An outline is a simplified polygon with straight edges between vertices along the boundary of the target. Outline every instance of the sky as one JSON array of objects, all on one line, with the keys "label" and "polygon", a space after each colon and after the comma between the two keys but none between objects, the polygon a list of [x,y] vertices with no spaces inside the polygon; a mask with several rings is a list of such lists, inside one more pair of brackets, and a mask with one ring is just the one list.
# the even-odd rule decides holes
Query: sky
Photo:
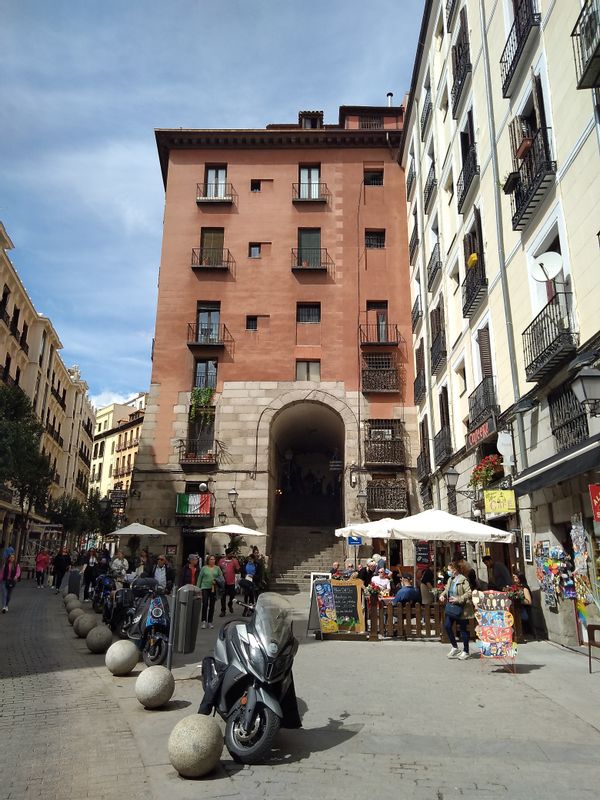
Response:
[{"label": "sky", "polygon": [[424,0],[161,0],[0,0],[3,21],[0,30],[0,109],[0,217],[14,245],[10,257],[38,311],[50,317],[63,345],[62,357],[67,365],[78,364],[96,407],[126,399],[149,388],[161,244],[164,192],[154,137],[154,128],[261,128],[271,122],[296,122],[299,109],[323,109],[326,123],[336,123],[339,105],[385,105],[387,91],[394,92],[394,104],[400,104],[409,88]]}]

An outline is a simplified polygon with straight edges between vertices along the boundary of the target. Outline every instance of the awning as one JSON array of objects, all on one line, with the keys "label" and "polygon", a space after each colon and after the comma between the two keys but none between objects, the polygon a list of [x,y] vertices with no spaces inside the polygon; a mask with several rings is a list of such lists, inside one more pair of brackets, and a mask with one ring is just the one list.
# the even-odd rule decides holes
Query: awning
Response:
[{"label": "awning", "polygon": [[536,464],[521,473],[517,479],[513,480],[512,487],[518,497],[528,494],[538,489],[553,486],[561,482],[594,469],[600,467],[600,433],[574,446]]}]

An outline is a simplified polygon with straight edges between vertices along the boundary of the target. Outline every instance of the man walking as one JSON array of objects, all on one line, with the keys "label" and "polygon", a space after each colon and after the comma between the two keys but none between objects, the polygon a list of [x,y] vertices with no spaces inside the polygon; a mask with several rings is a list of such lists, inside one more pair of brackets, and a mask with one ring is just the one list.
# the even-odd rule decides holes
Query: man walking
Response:
[{"label": "man walking", "polygon": [[50,559],[48,554],[45,549],[42,548],[37,555],[35,561],[35,566],[37,587],[41,589],[44,585],[45,574],[49,564]]},{"label": "man walking", "polygon": [[65,574],[71,565],[71,558],[64,547],[61,547],[58,554],[53,558],[54,582],[54,586],[55,594],[58,594]]},{"label": "man walking", "polygon": [[225,582],[225,586],[221,595],[221,611],[220,616],[223,617],[227,614],[225,611],[227,598],[229,598],[228,606],[231,613],[233,613],[233,600],[235,596],[235,575],[240,572],[240,565],[237,559],[233,557],[231,549],[227,548],[224,556],[220,559],[218,564],[223,574]]}]

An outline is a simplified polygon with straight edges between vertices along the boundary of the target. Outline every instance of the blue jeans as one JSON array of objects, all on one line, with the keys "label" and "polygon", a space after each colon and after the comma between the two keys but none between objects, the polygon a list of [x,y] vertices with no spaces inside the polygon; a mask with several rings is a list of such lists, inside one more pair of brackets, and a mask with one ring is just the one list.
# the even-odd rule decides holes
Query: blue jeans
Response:
[{"label": "blue jeans", "polygon": [[469,653],[469,641],[468,620],[461,618],[456,620],[447,615],[445,615],[444,628],[445,629],[452,647],[457,648],[457,641],[454,632],[454,622],[457,622],[460,628],[460,636],[465,653]]},{"label": "blue jeans", "polygon": [[2,581],[2,607],[8,607],[10,599],[11,594],[13,590],[13,587],[8,585],[7,581]]}]

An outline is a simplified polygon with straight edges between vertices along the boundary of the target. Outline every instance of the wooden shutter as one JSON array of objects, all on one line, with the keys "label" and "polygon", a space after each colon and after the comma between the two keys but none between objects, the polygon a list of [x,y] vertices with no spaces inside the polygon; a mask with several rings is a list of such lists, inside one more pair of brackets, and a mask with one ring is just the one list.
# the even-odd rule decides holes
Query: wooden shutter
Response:
[{"label": "wooden shutter", "polygon": [[482,378],[492,377],[493,375],[492,356],[490,342],[489,329],[487,326],[478,330],[477,339],[478,343]]},{"label": "wooden shutter", "polygon": [[476,251],[480,256],[483,252],[483,241],[482,230],[481,217],[479,208],[475,206],[474,209],[475,227],[476,247]]},{"label": "wooden shutter", "polygon": [[224,246],[224,228],[203,228],[201,232],[201,246],[203,249],[218,250],[222,250]]},{"label": "wooden shutter", "polygon": [[429,439],[428,430],[428,420],[426,415],[420,423],[420,452],[424,452],[428,451],[428,437]]},{"label": "wooden shutter", "polygon": [[540,75],[534,75],[532,77],[532,86],[533,102],[535,113],[537,129],[546,129],[546,119],[543,95],[541,80]]},{"label": "wooden shutter", "polygon": [[448,427],[450,422],[449,408],[448,395],[448,390],[445,385],[441,390],[439,397],[440,421],[442,427]]},{"label": "wooden shutter", "polygon": [[443,300],[443,296],[440,296],[438,305],[437,309],[438,315],[438,320],[439,330],[443,330],[445,326]]},{"label": "wooden shutter", "polygon": [[416,351],[416,363],[417,373],[424,372],[424,357],[423,340],[421,340],[419,345]]}]

